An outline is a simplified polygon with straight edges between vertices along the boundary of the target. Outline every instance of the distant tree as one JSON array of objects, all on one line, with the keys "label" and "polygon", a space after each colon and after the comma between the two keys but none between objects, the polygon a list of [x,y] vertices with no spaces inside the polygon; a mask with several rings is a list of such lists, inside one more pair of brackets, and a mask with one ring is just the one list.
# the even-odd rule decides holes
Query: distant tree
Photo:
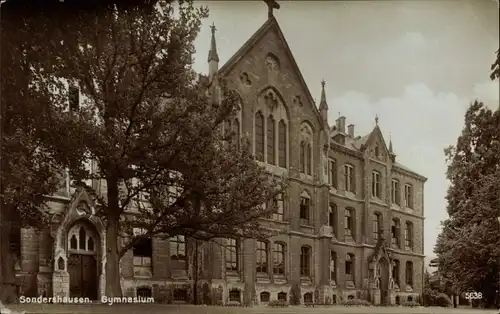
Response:
[{"label": "distant tree", "polygon": [[[184,235],[193,239],[208,240],[221,237],[266,237],[272,234],[259,222],[259,218],[273,212],[274,206],[263,207],[286,187],[283,179],[270,177],[255,161],[248,144],[235,139],[235,129],[229,129],[228,121],[234,121],[240,98],[225,88],[224,80],[220,80],[220,88],[207,96],[207,86],[196,81],[196,75],[191,68],[194,50],[193,42],[197,36],[202,18],[206,17],[208,10],[194,8],[192,1],[158,1],[153,9],[131,5],[60,11],[66,19],[55,25],[45,20],[44,25],[50,25],[51,36],[40,58],[46,62],[36,68],[31,82],[36,88],[48,91],[58,91],[51,94],[52,105],[47,115],[51,120],[45,131],[52,151],[56,152],[60,161],[65,163],[77,156],[96,162],[96,169],[90,171],[81,164],[69,163],[71,177],[91,193],[97,205],[98,213],[106,223],[106,296],[121,296],[119,260],[141,238],[160,234],[166,236]],[[81,105],[62,114],[54,114],[66,108],[70,86],[78,86],[82,97]],[[105,192],[85,183],[89,179],[104,182]],[[133,227],[144,229],[143,233],[135,234],[131,232]],[[118,242],[119,236],[125,236],[127,241],[123,245]],[[47,13],[46,19],[55,18]]]},{"label": "distant tree", "polygon": [[500,215],[500,161],[500,112],[488,110],[483,104],[476,101],[470,107],[465,116],[465,126],[457,141],[457,145],[444,150],[449,162],[447,176],[451,183],[447,194],[448,206],[447,210],[449,218],[443,222],[443,229],[437,240],[435,251],[438,257],[439,272],[445,280],[451,282],[453,291],[460,292],[473,290],[482,292],[485,305],[490,306],[495,303],[499,280],[498,276],[500,268],[499,262],[500,252],[500,226],[496,218]]},{"label": "distant tree", "polygon": [[500,48],[496,53],[496,58],[495,62],[491,65],[491,70],[492,72],[490,76],[491,80],[495,80],[495,79],[500,77]]}]

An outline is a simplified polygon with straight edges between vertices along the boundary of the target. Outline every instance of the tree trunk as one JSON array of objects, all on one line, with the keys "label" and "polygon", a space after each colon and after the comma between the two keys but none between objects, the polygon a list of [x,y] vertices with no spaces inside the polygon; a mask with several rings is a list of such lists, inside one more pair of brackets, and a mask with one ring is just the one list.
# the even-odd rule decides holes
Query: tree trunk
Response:
[{"label": "tree trunk", "polygon": [[16,303],[18,298],[15,271],[15,261],[10,249],[10,241],[11,225],[7,218],[5,211],[8,207],[4,205],[0,210],[0,301],[3,303]]},{"label": "tree trunk", "polygon": [[108,216],[106,231],[106,246],[107,250],[106,255],[106,297],[121,297],[122,293],[120,281],[120,267],[119,263],[120,259],[118,252],[118,219],[115,217],[110,217]]},{"label": "tree trunk", "polygon": [[118,183],[116,179],[111,176],[107,178],[108,204],[108,208],[106,230],[106,289],[105,289],[107,297],[122,297],[122,291],[120,281],[120,257],[119,253],[120,249],[118,240],[119,234],[119,226],[120,212],[118,198]]}]

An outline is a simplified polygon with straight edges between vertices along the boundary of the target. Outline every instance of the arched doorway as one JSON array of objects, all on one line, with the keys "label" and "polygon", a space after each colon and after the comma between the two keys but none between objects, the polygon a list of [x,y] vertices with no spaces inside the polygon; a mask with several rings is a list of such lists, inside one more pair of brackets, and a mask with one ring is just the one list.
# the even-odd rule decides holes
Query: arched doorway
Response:
[{"label": "arched doorway", "polygon": [[79,297],[88,298],[91,300],[97,300],[98,296],[98,271],[97,262],[99,243],[97,233],[91,225],[82,220],[73,225],[69,230],[67,239],[68,255],[68,268],[70,288],[70,297]]},{"label": "arched doorway", "polygon": [[388,293],[389,291],[389,264],[385,258],[381,258],[378,263],[379,269],[379,275],[378,273],[380,285],[381,303],[383,305],[388,305],[390,302]]}]

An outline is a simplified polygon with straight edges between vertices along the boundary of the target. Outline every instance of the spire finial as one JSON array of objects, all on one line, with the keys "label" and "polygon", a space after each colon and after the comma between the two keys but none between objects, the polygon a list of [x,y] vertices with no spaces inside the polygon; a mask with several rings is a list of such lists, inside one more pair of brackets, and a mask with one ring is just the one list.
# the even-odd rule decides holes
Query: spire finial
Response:
[{"label": "spire finial", "polygon": [[280,9],[280,6],[276,1],[272,0],[264,0],[268,7],[268,19],[274,18],[273,17],[273,10],[276,9]]},{"label": "spire finial", "polygon": [[375,121],[376,125],[378,125],[379,119],[378,113],[375,117]]},{"label": "spire finial", "polygon": [[210,26],[212,35],[211,38],[211,44],[209,52],[208,61],[208,62],[213,61],[219,62],[219,59],[217,51],[215,35],[216,29],[215,25],[214,23]]},{"label": "spire finial", "polygon": [[392,137],[391,133],[389,133],[389,152],[392,153],[393,153],[393,150]]},{"label": "spire finial", "polygon": [[322,89],[321,92],[320,105],[319,107],[320,111],[324,110],[328,110],[328,105],[326,100],[326,96],[325,87],[326,83],[324,79],[321,82]]}]

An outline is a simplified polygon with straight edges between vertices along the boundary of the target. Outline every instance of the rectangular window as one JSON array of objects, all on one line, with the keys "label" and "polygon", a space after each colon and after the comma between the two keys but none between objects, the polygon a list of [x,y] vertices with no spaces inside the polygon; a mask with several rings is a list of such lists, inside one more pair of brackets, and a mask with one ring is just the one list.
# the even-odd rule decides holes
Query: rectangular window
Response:
[{"label": "rectangular window", "polygon": [[187,260],[186,253],[186,245],[185,238],[183,235],[180,235],[169,238],[170,251],[170,255],[171,263],[172,268],[179,269],[186,269],[187,263],[186,265]]},{"label": "rectangular window", "polygon": [[[150,269],[152,265],[152,238],[140,238],[133,247],[133,266],[136,267]],[[133,228],[134,235],[144,234],[144,230],[140,228]]]},{"label": "rectangular window", "polygon": [[276,221],[283,221],[284,219],[284,202],[283,195],[281,192],[280,194],[276,196],[276,197],[273,201],[273,205],[275,209],[274,208],[275,211],[272,216],[272,219]]},{"label": "rectangular window", "polygon": [[348,254],[346,255],[345,268],[345,274],[347,278],[347,280],[353,280],[354,278],[354,258],[353,254]]},{"label": "rectangular window", "polygon": [[400,194],[400,190],[399,181],[395,179],[394,178],[391,182],[391,200],[392,204],[400,205],[400,201],[401,197]]},{"label": "rectangular window", "polygon": [[328,223],[331,228],[332,226],[332,231],[334,235],[337,235],[337,206],[334,204],[330,204],[329,206],[329,210]]},{"label": "rectangular window", "polygon": [[285,273],[285,247],[283,244],[279,243],[275,243],[274,245],[273,258],[273,273],[276,275],[284,275]]},{"label": "rectangular window", "polygon": [[258,273],[268,273],[268,244],[265,242],[261,241],[257,241],[257,251],[256,249],[257,257],[257,267],[256,269]]},{"label": "rectangular window", "polygon": [[400,225],[399,220],[395,219],[393,219],[391,229],[391,243],[394,248],[400,248]]},{"label": "rectangular window", "polygon": [[377,213],[373,215],[372,230],[373,234],[373,238],[374,242],[376,242],[381,238],[382,232],[382,223],[383,225],[382,219],[382,215],[378,213]]},{"label": "rectangular window", "polygon": [[345,175],[345,190],[352,193],[355,193],[355,184],[354,167],[351,165],[346,164],[344,168],[345,172],[344,177]]},{"label": "rectangular window", "polygon": [[412,209],[413,207],[413,189],[411,185],[410,184],[406,184],[405,187],[405,206],[408,208]]},{"label": "rectangular window", "polygon": [[338,185],[337,176],[337,165],[335,160],[333,159],[329,159],[328,163],[329,177],[328,176],[330,186],[336,189],[337,189],[337,183]]},{"label": "rectangular window", "polygon": [[310,199],[305,197],[301,197],[300,210],[300,218],[302,223],[309,223],[310,207]]},{"label": "rectangular window", "polygon": [[413,263],[410,261],[409,260],[406,264],[406,284],[411,287],[413,286]]},{"label": "rectangular window", "polygon": [[406,224],[405,233],[405,246],[406,250],[413,250],[413,225],[411,222],[407,222]]},{"label": "rectangular window", "polygon": [[381,176],[379,172],[375,171],[373,171],[372,174],[372,196],[377,198],[381,199]]},{"label": "rectangular window", "polygon": [[330,251],[330,280],[332,281],[336,281],[337,276],[336,275],[336,266],[337,256],[335,251]]},{"label": "rectangular window", "polygon": [[237,241],[234,239],[227,239],[226,242],[225,258],[226,268],[227,271],[234,271],[234,272],[238,271],[238,255],[239,249],[238,251]]},{"label": "rectangular window", "polygon": [[308,277],[310,276],[310,261],[311,255],[310,248],[308,247],[303,246],[302,248],[301,246],[300,265],[300,272],[301,276]]},{"label": "rectangular window", "polygon": [[345,235],[351,237],[354,235],[353,228],[354,230],[353,217],[353,210],[351,209],[346,209],[345,212],[345,219],[344,223],[345,231]]}]

